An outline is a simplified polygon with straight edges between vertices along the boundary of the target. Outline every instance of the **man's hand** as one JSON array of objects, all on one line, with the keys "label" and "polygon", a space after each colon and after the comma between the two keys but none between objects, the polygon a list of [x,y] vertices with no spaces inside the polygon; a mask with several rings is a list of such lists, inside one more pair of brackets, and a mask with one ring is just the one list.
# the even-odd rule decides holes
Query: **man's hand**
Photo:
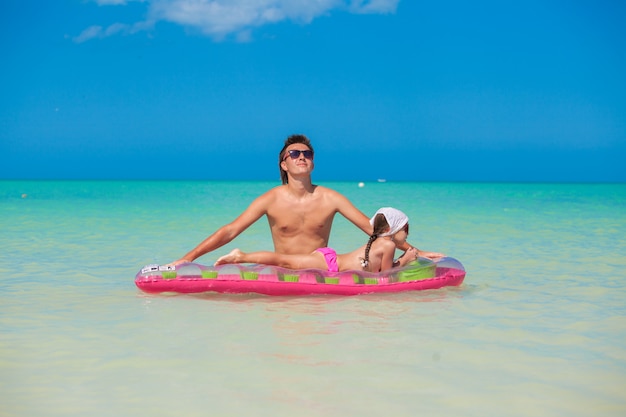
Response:
[{"label": "man's hand", "polygon": [[192,262],[182,258],[178,260],[177,260],[166,265],[167,266],[172,266],[176,267],[176,266]]}]

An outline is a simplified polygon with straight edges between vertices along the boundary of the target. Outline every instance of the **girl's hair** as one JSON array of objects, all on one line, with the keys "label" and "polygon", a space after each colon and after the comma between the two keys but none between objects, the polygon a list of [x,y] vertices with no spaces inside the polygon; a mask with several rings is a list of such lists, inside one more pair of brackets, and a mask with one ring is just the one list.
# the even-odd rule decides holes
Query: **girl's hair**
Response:
[{"label": "girl's hair", "polygon": [[284,158],[285,151],[287,147],[295,143],[300,143],[308,146],[311,151],[314,151],[309,139],[305,135],[299,134],[295,134],[290,136],[286,139],[283,147],[279,153],[278,157],[278,161],[279,169],[281,177],[282,184],[288,184],[288,176],[286,172],[282,169],[281,164]]},{"label": "girl's hair", "polygon": [[373,232],[368,241],[365,251],[365,257],[362,261],[362,266],[366,268],[369,263],[369,253],[372,243],[376,240],[378,236],[386,231],[390,227],[383,213],[379,213],[374,217]]}]

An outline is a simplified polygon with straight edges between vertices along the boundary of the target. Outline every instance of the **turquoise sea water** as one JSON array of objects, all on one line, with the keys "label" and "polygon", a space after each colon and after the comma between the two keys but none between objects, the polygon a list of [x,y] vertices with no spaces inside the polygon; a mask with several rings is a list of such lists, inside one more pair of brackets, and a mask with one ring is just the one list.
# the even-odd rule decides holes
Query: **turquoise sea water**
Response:
[{"label": "turquoise sea water", "polygon": [[[626,185],[403,183],[322,183],[345,194],[368,216],[379,207],[391,205],[408,213],[411,225],[410,242],[419,248],[443,252],[460,260],[468,271],[462,287],[410,293],[348,297],[273,297],[249,295],[154,296],[141,293],[134,285],[134,275],[146,263],[166,263],[181,256],[221,225],[233,219],[256,196],[276,183],[264,182],[57,182],[3,181],[0,190],[0,416],[380,416],[451,415],[474,416],[625,416],[626,408]],[[271,249],[268,226],[263,219],[227,246],[198,260],[207,265],[232,248]],[[363,243],[367,236],[338,216],[329,243],[341,252]]]}]

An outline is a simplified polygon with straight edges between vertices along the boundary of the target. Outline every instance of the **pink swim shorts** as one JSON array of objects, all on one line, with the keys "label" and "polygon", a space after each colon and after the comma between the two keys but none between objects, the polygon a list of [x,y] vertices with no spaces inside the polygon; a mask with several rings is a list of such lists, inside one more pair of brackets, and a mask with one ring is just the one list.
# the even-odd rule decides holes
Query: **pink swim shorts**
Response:
[{"label": "pink swim shorts", "polygon": [[329,272],[338,272],[337,254],[335,250],[331,248],[326,247],[324,248],[319,248],[315,250],[323,254],[327,264]]}]

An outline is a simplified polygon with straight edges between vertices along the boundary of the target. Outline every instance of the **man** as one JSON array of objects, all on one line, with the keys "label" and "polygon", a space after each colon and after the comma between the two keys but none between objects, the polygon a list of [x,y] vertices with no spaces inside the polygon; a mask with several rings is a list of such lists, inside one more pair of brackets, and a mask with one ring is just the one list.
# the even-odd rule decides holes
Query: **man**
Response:
[{"label": "man", "polygon": [[[232,222],[221,227],[192,250],[180,259],[172,263],[174,265],[189,262],[230,242],[264,215],[268,218],[275,252],[286,254],[309,254],[318,248],[327,247],[334,215],[339,213],[370,236],[372,227],[367,216],[356,208],[347,198],[332,189],[312,184],[310,175],[314,167],[313,148],[305,135],[293,135],[288,137],[279,155],[279,167],[283,185],[275,187],[254,200],[243,213]],[[439,257],[443,254],[419,251],[407,243],[401,250],[415,250],[419,256]]]}]

